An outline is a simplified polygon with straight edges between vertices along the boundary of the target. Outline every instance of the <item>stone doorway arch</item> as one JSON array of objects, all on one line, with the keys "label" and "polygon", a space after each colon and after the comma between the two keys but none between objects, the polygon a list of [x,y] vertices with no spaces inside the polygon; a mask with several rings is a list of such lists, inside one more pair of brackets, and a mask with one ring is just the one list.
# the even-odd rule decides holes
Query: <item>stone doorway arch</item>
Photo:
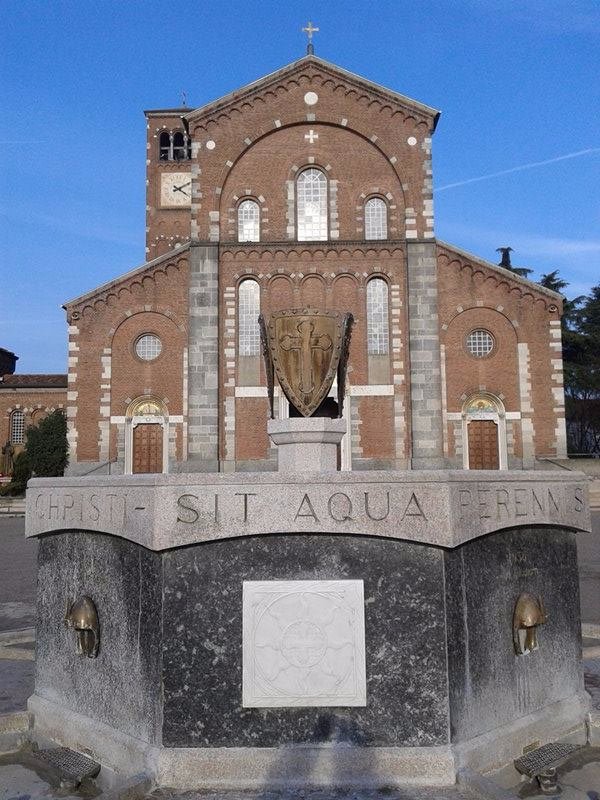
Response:
[{"label": "stone doorway arch", "polygon": [[508,468],[507,457],[506,426],[505,410],[502,401],[497,397],[488,393],[482,392],[471,396],[465,401],[462,412],[463,428],[463,469],[489,469],[496,470]]},{"label": "stone doorway arch", "polygon": [[168,412],[163,402],[152,396],[143,396],[131,402],[127,410],[125,425],[125,474],[144,473],[168,473]]}]

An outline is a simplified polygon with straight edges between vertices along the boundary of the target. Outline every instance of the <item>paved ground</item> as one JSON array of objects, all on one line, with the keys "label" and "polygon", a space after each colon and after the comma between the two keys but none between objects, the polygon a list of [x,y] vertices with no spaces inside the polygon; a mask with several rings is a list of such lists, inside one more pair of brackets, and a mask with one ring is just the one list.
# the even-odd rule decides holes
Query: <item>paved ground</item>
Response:
[{"label": "paved ground", "polygon": [[[35,600],[37,543],[24,538],[24,520],[20,518],[0,518],[0,714],[25,709],[27,697],[32,693],[34,676]],[[338,793],[329,791],[193,793],[179,794],[157,790],[147,800],[474,800],[477,796],[455,786],[449,789],[420,789],[349,793]],[[94,796],[84,792],[72,795],[55,787],[48,775],[39,773],[25,756],[20,756],[4,764],[5,757],[0,757],[0,800],[26,800]],[[600,631],[600,510],[593,513],[594,534],[579,534],[578,541],[582,619]],[[600,750],[595,748],[578,756],[562,771],[563,800],[600,800]],[[594,707],[600,710],[600,639],[584,640],[587,657],[585,663],[586,688],[591,694]],[[542,797],[523,784],[518,784],[518,776],[508,774],[504,786],[511,789],[517,796],[531,800]]]},{"label": "paved ground", "polygon": [[600,511],[593,511],[592,516],[593,533],[581,533],[577,535],[582,617],[582,622],[600,624]]},{"label": "paved ground", "polygon": [[0,631],[5,631],[35,626],[36,561],[37,557],[37,541],[24,539],[24,518],[0,518]]},{"label": "paved ground", "polygon": [[437,789],[409,789],[381,791],[357,791],[353,792],[325,790],[271,791],[225,792],[191,792],[182,794],[165,790],[158,790],[147,796],[146,800],[475,800],[474,795],[467,790],[456,787]]}]

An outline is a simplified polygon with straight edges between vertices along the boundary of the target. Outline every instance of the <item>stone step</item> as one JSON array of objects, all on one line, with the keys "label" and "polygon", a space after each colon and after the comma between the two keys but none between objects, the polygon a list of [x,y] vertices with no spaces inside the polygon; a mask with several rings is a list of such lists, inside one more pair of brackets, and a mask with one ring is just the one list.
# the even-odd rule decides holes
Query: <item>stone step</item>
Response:
[{"label": "stone step", "polygon": [[25,514],[25,500],[22,498],[2,498],[0,501],[0,514]]}]

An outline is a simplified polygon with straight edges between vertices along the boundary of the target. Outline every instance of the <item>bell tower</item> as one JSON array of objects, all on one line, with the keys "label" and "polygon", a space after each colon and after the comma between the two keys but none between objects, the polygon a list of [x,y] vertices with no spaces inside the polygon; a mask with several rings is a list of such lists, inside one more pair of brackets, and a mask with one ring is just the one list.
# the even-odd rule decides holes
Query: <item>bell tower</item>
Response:
[{"label": "bell tower", "polygon": [[191,175],[191,140],[184,116],[190,110],[186,105],[179,108],[145,111],[147,126],[146,195],[146,259],[151,260],[190,241]]}]

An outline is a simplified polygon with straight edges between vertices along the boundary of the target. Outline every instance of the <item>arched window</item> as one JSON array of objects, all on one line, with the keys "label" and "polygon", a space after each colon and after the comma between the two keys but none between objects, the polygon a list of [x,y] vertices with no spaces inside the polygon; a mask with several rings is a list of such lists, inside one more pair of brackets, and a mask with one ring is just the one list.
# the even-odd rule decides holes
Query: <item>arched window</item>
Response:
[{"label": "arched window", "polygon": [[186,157],[186,152],[187,148],[183,132],[177,130],[173,135],[173,160],[184,160]]},{"label": "arched window", "polygon": [[16,410],[12,412],[10,419],[10,440],[12,444],[21,444],[24,442],[25,426],[25,417],[23,411],[19,410]]},{"label": "arched window", "polygon": [[159,157],[162,161],[170,159],[171,149],[171,137],[169,131],[162,131],[159,138]]},{"label": "arched window", "polygon": [[365,239],[370,240],[387,239],[387,207],[385,201],[378,197],[374,197],[367,200],[364,207],[364,213]]},{"label": "arched window", "polygon": [[238,241],[243,242],[258,242],[260,239],[260,211],[259,206],[254,200],[243,200],[238,207]]},{"label": "arched window", "polygon": [[367,342],[369,355],[387,355],[389,351],[388,292],[388,286],[385,280],[378,278],[372,278],[367,285]]},{"label": "arched window", "polygon": [[315,168],[310,168],[301,172],[296,182],[297,196],[297,237],[299,241],[326,240],[328,236],[327,189],[327,179],[323,172]]},{"label": "arched window", "polygon": [[260,310],[260,289],[257,281],[249,279],[242,282],[239,287],[238,294],[238,319],[239,341],[239,356],[260,356],[260,335],[258,321]]}]

